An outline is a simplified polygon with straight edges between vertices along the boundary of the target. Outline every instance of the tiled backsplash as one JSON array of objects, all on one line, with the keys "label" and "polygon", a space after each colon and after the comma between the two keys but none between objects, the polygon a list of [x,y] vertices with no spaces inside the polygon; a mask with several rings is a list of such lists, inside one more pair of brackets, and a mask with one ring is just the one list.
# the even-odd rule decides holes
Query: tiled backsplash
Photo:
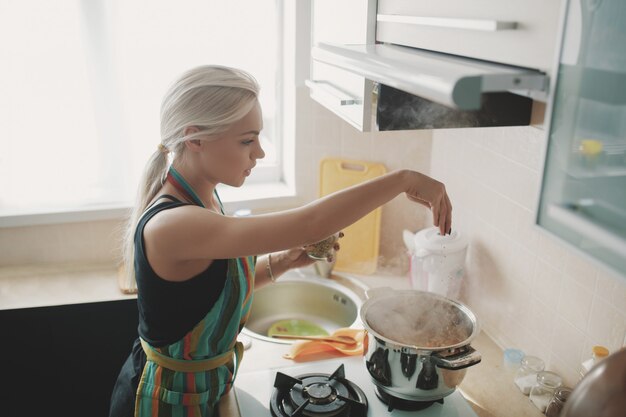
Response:
[{"label": "tiled backsplash", "polygon": [[0,228],[0,266],[16,266],[37,264],[76,263],[98,264],[103,263],[110,263],[114,265],[118,263],[121,245],[120,237],[123,233],[124,223],[120,220],[104,220],[98,221],[29,226],[10,228]]},{"label": "tiled backsplash", "polygon": [[568,384],[573,385],[578,379],[577,373],[580,362],[590,356],[592,345],[601,344],[614,351],[623,345],[626,334],[626,281],[570,248],[534,225],[534,212],[539,193],[543,147],[546,139],[545,130],[533,127],[439,130],[433,132],[433,142],[431,174],[445,183],[453,201],[456,226],[469,237],[468,270],[464,295],[467,302],[479,316],[486,331],[504,347],[517,347],[546,361],[547,367],[560,373]]},{"label": "tiled backsplash", "polygon": [[[482,328],[504,348],[515,347],[545,359],[547,368],[560,373],[568,385],[577,383],[579,364],[590,355],[592,345],[601,344],[614,351],[622,346],[626,333],[626,281],[589,260],[534,225],[534,211],[539,192],[545,131],[535,127],[482,128],[423,131],[360,133],[319,106],[312,104],[315,119],[312,137],[303,149],[315,164],[325,155],[384,162],[389,169],[408,168],[422,171],[445,183],[453,204],[453,227],[467,235],[470,241],[463,298],[479,318]],[[404,275],[408,268],[401,236],[402,228],[416,230],[432,223],[425,210],[400,197],[383,207],[380,269]],[[306,172],[315,172],[311,165]]]}]

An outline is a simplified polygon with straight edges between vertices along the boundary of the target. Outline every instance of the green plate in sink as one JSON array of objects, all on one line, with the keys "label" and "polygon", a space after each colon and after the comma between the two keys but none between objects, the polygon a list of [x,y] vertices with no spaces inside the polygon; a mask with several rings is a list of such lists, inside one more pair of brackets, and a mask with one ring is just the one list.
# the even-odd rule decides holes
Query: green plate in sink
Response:
[{"label": "green plate in sink", "polygon": [[318,335],[323,336],[328,335],[327,331],[313,322],[301,319],[289,319],[276,322],[270,326],[267,333],[270,338],[276,335],[285,335],[308,336],[316,336]]}]

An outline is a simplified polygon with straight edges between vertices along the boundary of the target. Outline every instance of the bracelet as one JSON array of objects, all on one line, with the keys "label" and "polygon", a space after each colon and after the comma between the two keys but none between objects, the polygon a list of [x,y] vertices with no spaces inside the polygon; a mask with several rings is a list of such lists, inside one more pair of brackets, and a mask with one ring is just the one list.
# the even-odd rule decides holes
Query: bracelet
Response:
[{"label": "bracelet", "polygon": [[274,276],[272,272],[271,265],[271,254],[272,253],[268,254],[268,258],[266,266],[266,272],[270,279],[272,283],[276,282],[276,278]]}]

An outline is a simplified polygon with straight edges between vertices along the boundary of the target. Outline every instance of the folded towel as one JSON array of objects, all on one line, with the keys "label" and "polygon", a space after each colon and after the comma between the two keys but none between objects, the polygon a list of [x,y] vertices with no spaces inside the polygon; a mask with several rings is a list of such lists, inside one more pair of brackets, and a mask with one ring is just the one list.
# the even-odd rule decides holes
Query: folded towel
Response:
[{"label": "folded towel", "polygon": [[341,328],[333,332],[331,336],[347,336],[353,338],[357,343],[353,345],[330,341],[321,341],[313,340],[297,342],[293,344],[290,352],[284,355],[284,358],[290,359],[294,359],[299,357],[327,352],[338,352],[343,354],[352,356],[357,355],[363,355],[363,344],[365,336],[365,330],[361,329],[345,328]]}]

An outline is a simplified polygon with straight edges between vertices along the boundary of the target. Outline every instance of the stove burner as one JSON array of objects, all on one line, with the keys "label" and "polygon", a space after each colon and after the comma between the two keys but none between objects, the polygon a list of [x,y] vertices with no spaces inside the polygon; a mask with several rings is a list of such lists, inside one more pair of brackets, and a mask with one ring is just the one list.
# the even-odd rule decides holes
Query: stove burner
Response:
[{"label": "stove burner", "polygon": [[380,387],[376,387],[376,395],[383,403],[388,405],[388,411],[390,412],[395,409],[406,411],[417,411],[425,409],[429,407],[435,403],[444,404],[443,398],[437,400],[425,401],[410,400],[399,398],[388,393],[380,389]]},{"label": "stove burner", "polygon": [[342,417],[365,417],[367,413],[367,399],[363,391],[355,384],[345,378],[344,367],[342,363],[333,374],[313,373],[292,377],[277,371],[274,385],[275,389],[272,394],[270,402],[270,409],[273,417],[318,416],[329,417],[333,416]]},{"label": "stove burner", "polygon": [[333,401],[337,398],[336,391],[327,383],[312,383],[304,388],[304,392],[308,395],[309,399],[312,404],[325,404],[329,403]]}]

